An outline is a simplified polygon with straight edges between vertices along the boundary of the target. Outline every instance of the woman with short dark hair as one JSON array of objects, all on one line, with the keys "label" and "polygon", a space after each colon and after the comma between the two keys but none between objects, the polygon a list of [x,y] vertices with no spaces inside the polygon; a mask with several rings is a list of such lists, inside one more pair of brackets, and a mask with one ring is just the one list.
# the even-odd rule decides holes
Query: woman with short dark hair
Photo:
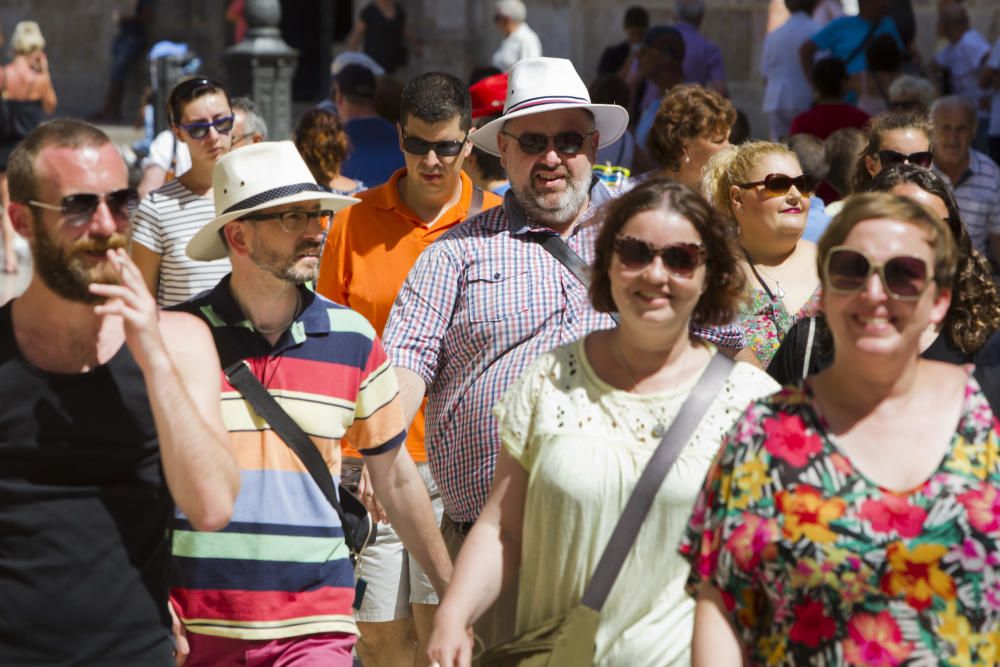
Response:
[{"label": "woman with short dark hair", "polygon": [[[590,297],[596,310],[620,313],[619,327],[595,332],[540,356],[495,407],[502,440],[493,489],[458,558],[455,574],[436,616],[429,657],[444,667],[468,664],[469,648],[466,629],[518,574],[518,634],[568,611],[579,599],[627,501],[657,444],[717,350],[689,333],[692,319],[708,325],[731,322],[742,295],[744,278],[723,220],[695,191],[661,178],[644,183],[612,202],[598,238]],[[593,665],[663,666],[689,664],[693,605],[681,592],[687,566],[672,553],[689,513],[697,487],[719,447],[721,435],[751,400],[772,392],[777,385],[751,365],[738,363],[668,474],[600,616]]]}]

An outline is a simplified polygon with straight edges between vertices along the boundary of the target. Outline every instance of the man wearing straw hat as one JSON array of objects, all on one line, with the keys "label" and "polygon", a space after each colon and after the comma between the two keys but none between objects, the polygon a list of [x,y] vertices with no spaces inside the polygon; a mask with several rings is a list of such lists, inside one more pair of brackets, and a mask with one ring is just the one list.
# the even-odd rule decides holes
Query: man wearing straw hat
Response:
[{"label": "man wearing straw hat", "polygon": [[[318,449],[331,476],[339,482],[342,438],[347,438],[364,457],[375,490],[404,545],[425,570],[435,588],[442,594],[452,569],[422,479],[403,445],[405,434],[395,375],[372,326],[359,314],[313,293],[303,284],[316,278],[324,231],[335,213],[358,200],[328,193],[318,186],[291,142],[265,142],[241,148],[221,158],[212,172],[216,217],[192,238],[186,252],[195,261],[229,257],[233,272],[211,290],[177,307],[200,317],[210,325],[223,368],[238,368],[241,360]],[[222,381],[223,414],[240,467],[243,485],[229,530],[219,535],[198,533],[179,518],[174,527],[175,586],[171,596],[189,635],[190,665],[298,663],[349,666],[357,632],[351,609],[355,596],[355,583],[338,515],[296,454],[225,376]]]}]

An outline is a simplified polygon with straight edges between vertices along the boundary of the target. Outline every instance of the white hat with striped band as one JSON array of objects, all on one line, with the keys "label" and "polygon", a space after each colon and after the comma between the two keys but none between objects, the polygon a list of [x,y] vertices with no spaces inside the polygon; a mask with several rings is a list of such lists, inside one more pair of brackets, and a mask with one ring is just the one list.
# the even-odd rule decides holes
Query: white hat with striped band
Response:
[{"label": "white hat with striped band", "polygon": [[499,118],[485,125],[469,135],[470,140],[479,148],[488,153],[499,156],[497,136],[507,121],[518,117],[558,110],[579,108],[589,110],[594,116],[596,130],[600,133],[599,147],[610,145],[619,139],[627,128],[629,117],[626,108],[613,104],[592,104],[587,88],[569,60],[559,58],[539,57],[518,61],[509,72],[507,92],[503,113]]}]

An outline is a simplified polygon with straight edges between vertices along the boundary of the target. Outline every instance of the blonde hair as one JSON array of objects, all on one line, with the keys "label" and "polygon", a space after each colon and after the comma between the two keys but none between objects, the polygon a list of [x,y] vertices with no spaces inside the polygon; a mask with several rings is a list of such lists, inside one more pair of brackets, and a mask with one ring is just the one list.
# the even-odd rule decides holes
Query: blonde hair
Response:
[{"label": "blonde hair", "polygon": [[28,55],[35,52],[44,50],[46,42],[36,21],[22,21],[16,24],[11,40],[11,44],[13,51],[16,55]]},{"label": "blonde hair", "polygon": [[750,181],[750,174],[763,156],[774,154],[789,156],[798,163],[795,153],[784,144],[762,141],[755,141],[722,149],[710,158],[703,171],[702,190],[706,198],[722,213],[730,218],[734,217],[729,193],[733,186]]}]

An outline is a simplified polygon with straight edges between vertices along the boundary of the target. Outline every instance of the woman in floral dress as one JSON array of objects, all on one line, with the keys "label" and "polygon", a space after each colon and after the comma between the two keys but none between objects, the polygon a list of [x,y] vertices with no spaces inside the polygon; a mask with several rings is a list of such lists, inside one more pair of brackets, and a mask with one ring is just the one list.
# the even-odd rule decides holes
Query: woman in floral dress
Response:
[{"label": "woman in floral dress", "polygon": [[751,142],[719,151],[709,161],[705,169],[703,188],[706,197],[725,215],[735,220],[744,256],[742,265],[748,281],[748,304],[742,309],[739,321],[747,335],[747,349],[736,358],[766,368],[788,330],[800,319],[817,313],[819,298],[819,282],[815,267],[815,244],[802,239],[810,206],[809,196],[817,186],[814,178],[804,175],[795,154],[785,145],[767,142]]},{"label": "woman in floral dress", "polygon": [[719,457],[710,470],[680,550],[692,565],[687,590],[698,599],[693,646],[693,665],[951,665],[996,664],[1000,656],[1000,458],[996,421],[968,368],[919,358],[921,332],[947,315],[957,248],[945,222],[914,202],[883,192],[853,196],[822,238],[818,252],[824,287],[822,301],[834,339],[835,360],[827,370],[750,407],[730,432]]}]

